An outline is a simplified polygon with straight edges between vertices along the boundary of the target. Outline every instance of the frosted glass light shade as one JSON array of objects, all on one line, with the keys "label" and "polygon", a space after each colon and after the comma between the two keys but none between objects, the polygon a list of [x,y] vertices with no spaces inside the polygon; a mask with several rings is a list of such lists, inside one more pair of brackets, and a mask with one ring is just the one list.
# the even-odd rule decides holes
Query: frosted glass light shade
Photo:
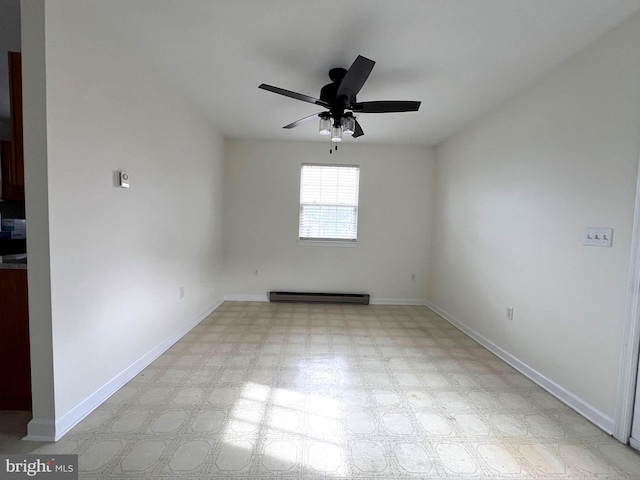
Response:
[{"label": "frosted glass light shade", "polygon": [[340,126],[333,126],[331,132],[331,140],[334,142],[340,142],[342,139],[342,127]]},{"label": "frosted glass light shade", "polygon": [[345,116],[343,119],[343,132],[341,132],[345,135],[353,135],[355,128],[355,118],[352,116]]},{"label": "frosted glass light shade", "polygon": [[331,132],[331,117],[327,116],[321,116],[320,118],[319,129],[319,133],[322,135],[329,135]]}]

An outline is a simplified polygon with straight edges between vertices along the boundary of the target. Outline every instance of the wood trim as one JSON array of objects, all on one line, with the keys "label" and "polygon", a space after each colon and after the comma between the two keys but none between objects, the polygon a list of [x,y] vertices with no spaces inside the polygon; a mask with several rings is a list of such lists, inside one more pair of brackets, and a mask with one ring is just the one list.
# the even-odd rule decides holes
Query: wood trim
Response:
[{"label": "wood trim", "polygon": [[636,189],[635,209],[632,233],[629,281],[623,336],[623,343],[621,356],[616,405],[614,430],[613,434],[616,439],[625,444],[629,443],[632,432],[632,426],[634,410],[634,402],[638,384],[637,379],[640,342],[640,161]]},{"label": "wood trim", "polygon": [[10,190],[4,194],[7,199],[19,201],[24,201],[24,162],[23,139],[23,120],[22,97],[22,79],[21,56],[21,52],[8,52],[9,89],[10,113],[11,118],[10,127],[12,143],[12,153],[9,171],[11,176],[9,179]]}]

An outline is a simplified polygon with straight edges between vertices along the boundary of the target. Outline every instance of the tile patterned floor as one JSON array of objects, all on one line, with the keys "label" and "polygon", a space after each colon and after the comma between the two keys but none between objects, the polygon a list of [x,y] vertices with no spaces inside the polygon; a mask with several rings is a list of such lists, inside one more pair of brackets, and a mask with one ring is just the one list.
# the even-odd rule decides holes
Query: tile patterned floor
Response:
[{"label": "tile patterned floor", "polygon": [[640,456],[598,429],[423,306],[350,306],[227,302],[54,445],[30,444],[36,452],[79,453],[81,479],[152,479],[368,479],[628,479],[640,477]]}]

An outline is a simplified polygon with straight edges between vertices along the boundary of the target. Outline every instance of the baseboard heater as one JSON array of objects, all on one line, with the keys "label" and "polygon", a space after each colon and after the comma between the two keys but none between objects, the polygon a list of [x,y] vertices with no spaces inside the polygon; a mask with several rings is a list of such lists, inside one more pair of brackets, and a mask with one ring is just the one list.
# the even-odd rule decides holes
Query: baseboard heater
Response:
[{"label": "baseboard heater", "polygon": [[364,294],[329,293],[286,292],[277,291],[271,291],[269,294],[269,302],[288,302],[311,303],[323,303],[346,304],[359,304],[368,305],[370,300],[370,294]]}]

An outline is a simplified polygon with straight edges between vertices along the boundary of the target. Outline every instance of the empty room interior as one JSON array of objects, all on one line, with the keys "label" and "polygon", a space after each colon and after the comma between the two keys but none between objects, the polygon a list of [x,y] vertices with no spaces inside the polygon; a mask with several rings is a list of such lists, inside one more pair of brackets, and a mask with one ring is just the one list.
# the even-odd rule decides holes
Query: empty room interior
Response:
[{"label": "empty room interior", "polygon": [[[640,404],[635,395],[640,337],[640,198],[640,0],[335,1],[111,0],[6,0],[0,10],[2,52],[21,52],[23,199],[0,201],[1,218],[26,218],[26,263],[0,262],[0,273],[27,271],[29,406],[0,409],[0,454],[79,455],[80,478],[408,479],[413,478],[639,478]],[[15,117],[4,77],[1,83],[0,138],[17,153]],[[342,294],[342,299],[364,298],[366,304],[277,300],[270,292]],[[315,188],[339,192],[334,202],[317,203]]]}]

